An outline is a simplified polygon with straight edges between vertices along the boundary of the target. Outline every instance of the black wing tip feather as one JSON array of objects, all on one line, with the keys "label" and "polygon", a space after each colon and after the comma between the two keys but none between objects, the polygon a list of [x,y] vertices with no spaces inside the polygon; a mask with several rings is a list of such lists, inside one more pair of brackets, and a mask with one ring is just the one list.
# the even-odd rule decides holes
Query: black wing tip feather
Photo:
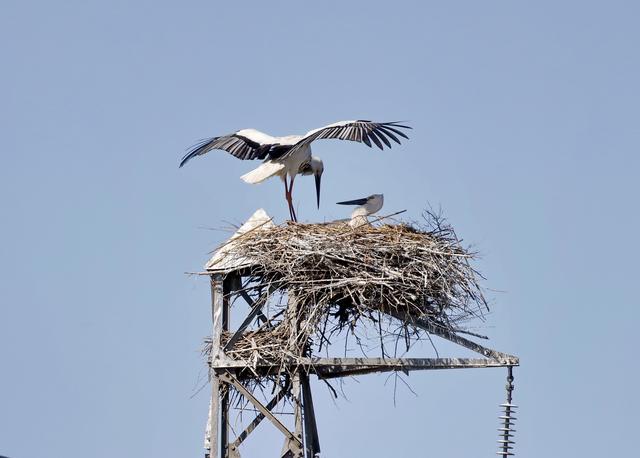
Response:
[{"label": "black wing tip feather", "polygon": [[194,156],[190,153],[182,157],[178,167],[181,168]]},{"label": "black wing tip feather", "polygon": [[[398,129],[403,128],[408,129],[412,129],[412,127],[404,125],[398,124],[398,122],[389,122],[387,123],[382,123],[381,127],[383,130],[385,129],[389,130],[402,137],[408,140],[409,138],[405,133]],[[401,144],[399,140],[395,139],[399,144]]]},{"label": "black wing tip feather", "polygon": [[363,143],[372,149],[374,143],[379,149],[384,150],[385,145],[390,149],[392,146],[389,138],[398,144],[402,144],[400,140],[396,135],[408,140],[410,138],[400,129],[412,129],[412,127],[404,124],[407,121],[379,122],[375,122],[363,119],[344,123],[337,123],[318,130],[314,133],[303,138],[289,149],[282,157],[286,157],[304,146],[318,139],[333,139],[348,140]]},{"label": "black wing tip feather", "polygon": [[383,124],[392,125],[396,127],[408,129],[413,129],[412,127],[404,124],[405,123],[409,121],[395,121],[391,122],[388,122]]},{"label": "black wing tip feather", "polygon": [[196,151],[200,148],[195,148],[197,149],[192,149],[187,152],[182,158],[179,164],[179,168],[181,168],[191,159],[197,155]]},{"label": "black wing tip feather", "polygon": [[396,135],[408,140],[410,138],[403,132],[399,129],[413,129],[410,126],[403,124],[405,121],[384,122],[378,123],[364,120],[359,122],[370,124],[373,128],[367,132],[365,130],[362,140],[367,146],[372,147],[370,140],[372,140],[379,149],[384,150],[384,147],[381,141],[389,148],[391,148],[391,144],[388,139],[392,140],[398,144],[402,144],[400,140]]},{"label": "black wing tip feather", "polygon": [[188,149],[187,153],[183,156],[178,167],[181,168],[190,160],[194,157],[203,154],[207,152],[206,148],[208,144],[218,139],[220,137],[215,137],[209,138],[202,139],[198,141]]},{"label": "black wing tip feather", "polygon": [[376,122],[369,120],[358,120],[354,122],[362,123],[377,124],[385,126],[392,126],[396,127],[410,129],[414,129],[410,126],[404,124],[410,122],[408,121],[400,121],[380,122]]}]

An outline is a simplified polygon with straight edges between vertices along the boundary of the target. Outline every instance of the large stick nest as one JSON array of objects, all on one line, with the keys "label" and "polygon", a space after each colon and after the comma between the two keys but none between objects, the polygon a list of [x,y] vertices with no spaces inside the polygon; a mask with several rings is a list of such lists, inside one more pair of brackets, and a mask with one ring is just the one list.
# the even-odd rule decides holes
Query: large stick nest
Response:
[{"label": "large stick nest", "polygon": [[[366,323],[373,324],[385,357],[384,342],[390,336],[403,339],[408,350],[412,339],[420,339],[420,334],[413,324],[418,320],[455,332],[462,331],[461,322],[481,316],[487,305],[477,280],[480,276],[470,263],[475,257],[475,253],[463,247],[451,226],[432,213],[425,213],[423,225],[399,223],[375,225],[352,228],[346,224],[309,224],[287,223],[270,228],[246,232],[225,248],[229,257],[250,260],[250,283],[252,289],[284,292],[287,298],[281,308],[290,310],[292,301],[300,305],[295,310],[297,318],[293,320],[282,320],[272,326],[269,332],[276,333],[281,346],[288,346],[289,354],[309,355],[309,342],[314,341],[320,346],[330,343],[332,335],[348,328],[354,332]],[[236,357],[258,358],[261,346],[255,342],[269,338],[262,333],[236,345]],[[272,362],[281,353],[275,348],[263,356]]]}]

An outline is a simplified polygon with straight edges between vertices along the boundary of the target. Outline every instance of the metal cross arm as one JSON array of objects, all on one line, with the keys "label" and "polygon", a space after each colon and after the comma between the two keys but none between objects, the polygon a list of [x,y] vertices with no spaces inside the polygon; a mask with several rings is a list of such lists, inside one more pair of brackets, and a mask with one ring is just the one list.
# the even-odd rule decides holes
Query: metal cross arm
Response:
[{"label": "metal cross arm", "polygon": [[400,371],[407,373],[411,371],[424,370],[459,369],[479,368],[502,367],[514,364],[513,360],[496,360],[480,358],[317,358],[311,364],[312,370],[321,378],[325,379],[373,373]]},{"label": "metal cross arm", "polygon": [[[323,377],[333,371],[368,370],[379,372],[388,371],[400,371],[444,369],[518,366],[518,359],[514,357],[495,360],[482,358],[363,358],[337,358],[303,357],[290,360],[291,367],[303,368],[310,373],[316,373]],[[242,369],[246,367],[246,362],[242,360],[220,359],[211,364],[214,369],[222,371],[227,370]],[[272,369],[280,369],[280,363],[276,364],[260,360],[251,366],[255,369],[262,369],[268,372]]]}]

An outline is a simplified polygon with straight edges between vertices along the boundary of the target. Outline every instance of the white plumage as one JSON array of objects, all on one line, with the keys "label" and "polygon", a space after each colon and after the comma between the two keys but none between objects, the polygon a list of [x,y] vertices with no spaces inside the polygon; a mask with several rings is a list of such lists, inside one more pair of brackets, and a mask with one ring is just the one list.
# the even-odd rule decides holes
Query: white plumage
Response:
[{"label": "white plumage", "polygon": [[263,159],[263,164],[240,177],[243,181],[253,184],[260,183],[270,177],[279,176],[284,181],[285,195],[292,220],[297,220],[292,201],[293,184],[297,175],[315,175],[317,202],[319,208],[321,178],[324,168],[322,160],[312,155],[310,144],[317,139],[335,139],[355,141],[364,143],[370,147],[374,144],[380,148],[391,147],[390,139],[400,144],[398,136],[408,138],[400,129],[410,129],[410,127],[394,122],[380,123],[361,120],[357,121],[340,121],[308,132],[304,135],[294,135],[275,137],[254,129],[243,129],[228,135],[206,139],[193,147],[180,161],[180,168],[193,157],[202,155],[214,149],[221,149],[242,160]]},{"label": "white plumage", "polygon": [[253,184],[257,184],[262,182],[267,179],[275,175],[284,176],[285,166],[283,163],[268,160],[261,165],[255,169],[241,176],[240,178],[247,183]]},{"label": "white plumage", "polygon": [[364,198],[348,201],[338,202],[339,205],[358,205],[351,214],[349,225],[353,227],[357,227],[369,224],[368,218],[367,217],[376,213],[383,207],[384,202],[384,198],[383,194],[374,194]]}]

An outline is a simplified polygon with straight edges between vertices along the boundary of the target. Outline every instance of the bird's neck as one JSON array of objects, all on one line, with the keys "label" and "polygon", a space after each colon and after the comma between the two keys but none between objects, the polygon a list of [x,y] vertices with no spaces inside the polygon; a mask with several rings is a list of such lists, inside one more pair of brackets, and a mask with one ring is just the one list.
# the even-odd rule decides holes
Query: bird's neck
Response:
[{"label": "bird's neck", "polygon": [[351,217],[352,219],[358,217],[364,216],[368,216],[370,213],[366,206],[358,206],[360,207],[356,207],[354,211],[352,212]]}]

